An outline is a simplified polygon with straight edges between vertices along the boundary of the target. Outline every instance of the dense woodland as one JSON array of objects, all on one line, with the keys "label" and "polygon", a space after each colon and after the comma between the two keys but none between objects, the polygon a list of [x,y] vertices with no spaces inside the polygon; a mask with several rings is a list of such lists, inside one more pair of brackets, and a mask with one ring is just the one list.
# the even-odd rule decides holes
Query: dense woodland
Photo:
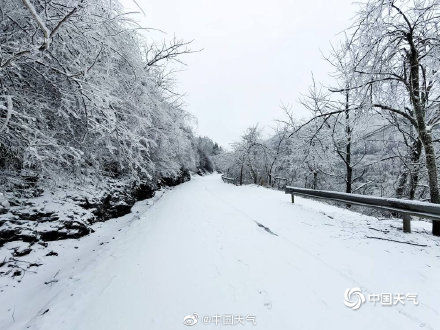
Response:
[{"label": "dense woodland", "polygon": [[166,65],[172,61],[179,61],[179,55],[191,52],[186,42],[174,39],[159,44],[148,43],[143,36],[144,29],[123,12],[117,1],[17,1],[1,0],[0,11],[0,92],[1,96],[0,129],[0,170],[4,173],[27,171],[40,177],[93,175],[114,177],[127,176],[135,180],[178,176],[181,170],[197,170],[201,158],[205,162],[200,142],[193,134],[191,126],[192,118],[182,107],[180,97],[173,89],[172,69]]},{"label": "dense woodland", "polygon": [[[285,182],[294,186],[421,200],[440,203],[438,179],[439,126],[440,120],[440,3],[436,0],[371,0],[361,4],[350,26],[325,57],[332,67],[331,84],[322,84],[314,79],[308,92],[301,97],[301,106],[311,112],[310,120],[298,121],[294,107],[285,106],[271,138],[264,138],[258,126],[250,127],[233,146],[233,150],[217,158],[217,166],[240,183],[249,183],[276,186]],[[440,223],[433,221],[433,234],[440,235]]]}]

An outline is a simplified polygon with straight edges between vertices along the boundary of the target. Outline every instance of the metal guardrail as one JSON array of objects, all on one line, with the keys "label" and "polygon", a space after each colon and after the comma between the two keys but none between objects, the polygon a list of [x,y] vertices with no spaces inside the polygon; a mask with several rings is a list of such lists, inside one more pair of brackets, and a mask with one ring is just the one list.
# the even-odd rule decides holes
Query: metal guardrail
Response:
[{"label": "metal guardrail", "polygon": [[223,175],[221,177],[223,181],[223,182],[227,183],[231,183],[237,185],[237,180],[238,179],[234,178],[227,177]]},{"label": "metal guardrail", "polygon": [[402,216],[404,223],[403,228],[404,232],[410,232],[410,216],[415,216],[432,219],[434,221],[440,221],[440,204],[436,204],[425,202],[392,198],[387,198],[364,195],[344,193],[332,191],[317,190],[287,186],[284,193],[292,195],[292,203],[294,203],[294,196],[296,195],[340,202],[352,205],[357,205],[397,212]]}]

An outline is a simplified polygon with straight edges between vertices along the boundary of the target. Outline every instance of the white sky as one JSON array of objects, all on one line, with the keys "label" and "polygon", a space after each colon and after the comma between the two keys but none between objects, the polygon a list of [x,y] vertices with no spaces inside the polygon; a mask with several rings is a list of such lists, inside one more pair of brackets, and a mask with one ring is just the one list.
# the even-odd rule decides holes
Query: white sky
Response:
[{"label": "white sky", "polygon": [[[193,49],[205,49],[201,52],[187,56],[183,59],[188,65],[185,70],[177,75],[179,91],[186,93],[187,110],[196,116],[198,120],[197,128],[198,134],[208,136],[227,148],[231,142],[236,141],[247,127],[259,123],[259,127],[270,127],[275,125],[274,119],[284,116],[279,108],[281,103],[289,103],[294,105],[299,117],[304,114],[297,102],[300,94],[306,92],[310,84],[312,70],[317,80],[325,79],[330,68],[321,55],[329,50],[330,41],[336,39],[336,35],[349,25],[356,9],[351,0],[274,0],[268,1],[252,0],[136,0],[145,12],[145,16],[137,16],[142,25],[163,30],[167,35],[157,34],[158,38],[171,37],[194,40]],[[136,8],[133,0],[122,0],[128,11]]]}]

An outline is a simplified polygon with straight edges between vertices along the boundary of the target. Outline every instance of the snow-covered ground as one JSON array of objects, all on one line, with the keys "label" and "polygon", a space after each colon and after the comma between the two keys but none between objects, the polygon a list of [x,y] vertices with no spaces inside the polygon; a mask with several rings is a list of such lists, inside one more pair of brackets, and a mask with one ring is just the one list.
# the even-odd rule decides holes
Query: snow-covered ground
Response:
[{"label": "snow-covered ground", "polygon": [[[283,330],[294,329],[438,329],[440,322],[440,240],[429,235],[429,222],[413,221],[414,234],[402,234],[400,220],[380,220],[322,203],[297,197],[293,205],[289,197],[281,192],[254,186],[239,187],[223,183],[218,174],[204,177],[195,177],[192,181],[158,194],[154,199],[137,203],[130,215],[95,225],[95,233],[81,239],[54,242],[21,258],[30,261],[38,260],[43,265],[35,269],[36,273],[26,272],[20,283],[16,278],[5,277],[0,279],[0,329],[129,329],[170,330],[190,328],[211,329],[229,327]],[[418,306],[409,300],[392,306],[382,306],[385,300],[374,303],[369,300],[381,294],[417,294]],[[344,306],[344,291],[358,286],[367,300],[357,311]],[[198,314],[198,322],[192,328],[183,324],[184,316]],[[59,256],[43,256],[52,249]],[[392,242],[376,238],[392,239],[401,242]]]}]

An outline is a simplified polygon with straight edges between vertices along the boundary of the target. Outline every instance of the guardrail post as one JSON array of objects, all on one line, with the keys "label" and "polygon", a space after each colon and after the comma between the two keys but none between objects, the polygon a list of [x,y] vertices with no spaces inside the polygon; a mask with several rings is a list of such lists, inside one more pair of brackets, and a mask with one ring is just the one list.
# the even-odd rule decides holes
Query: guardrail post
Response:
[{"label": "guardrail post", "polygon": [[411,233],[411,216],[406,214],[404,214],[402,215],[403,223],[403,232],[406,233]]},{"label": "guardrail post", "polygon": [[295,195],[291,194],[291,202],[294,203],[294,196]]}]

